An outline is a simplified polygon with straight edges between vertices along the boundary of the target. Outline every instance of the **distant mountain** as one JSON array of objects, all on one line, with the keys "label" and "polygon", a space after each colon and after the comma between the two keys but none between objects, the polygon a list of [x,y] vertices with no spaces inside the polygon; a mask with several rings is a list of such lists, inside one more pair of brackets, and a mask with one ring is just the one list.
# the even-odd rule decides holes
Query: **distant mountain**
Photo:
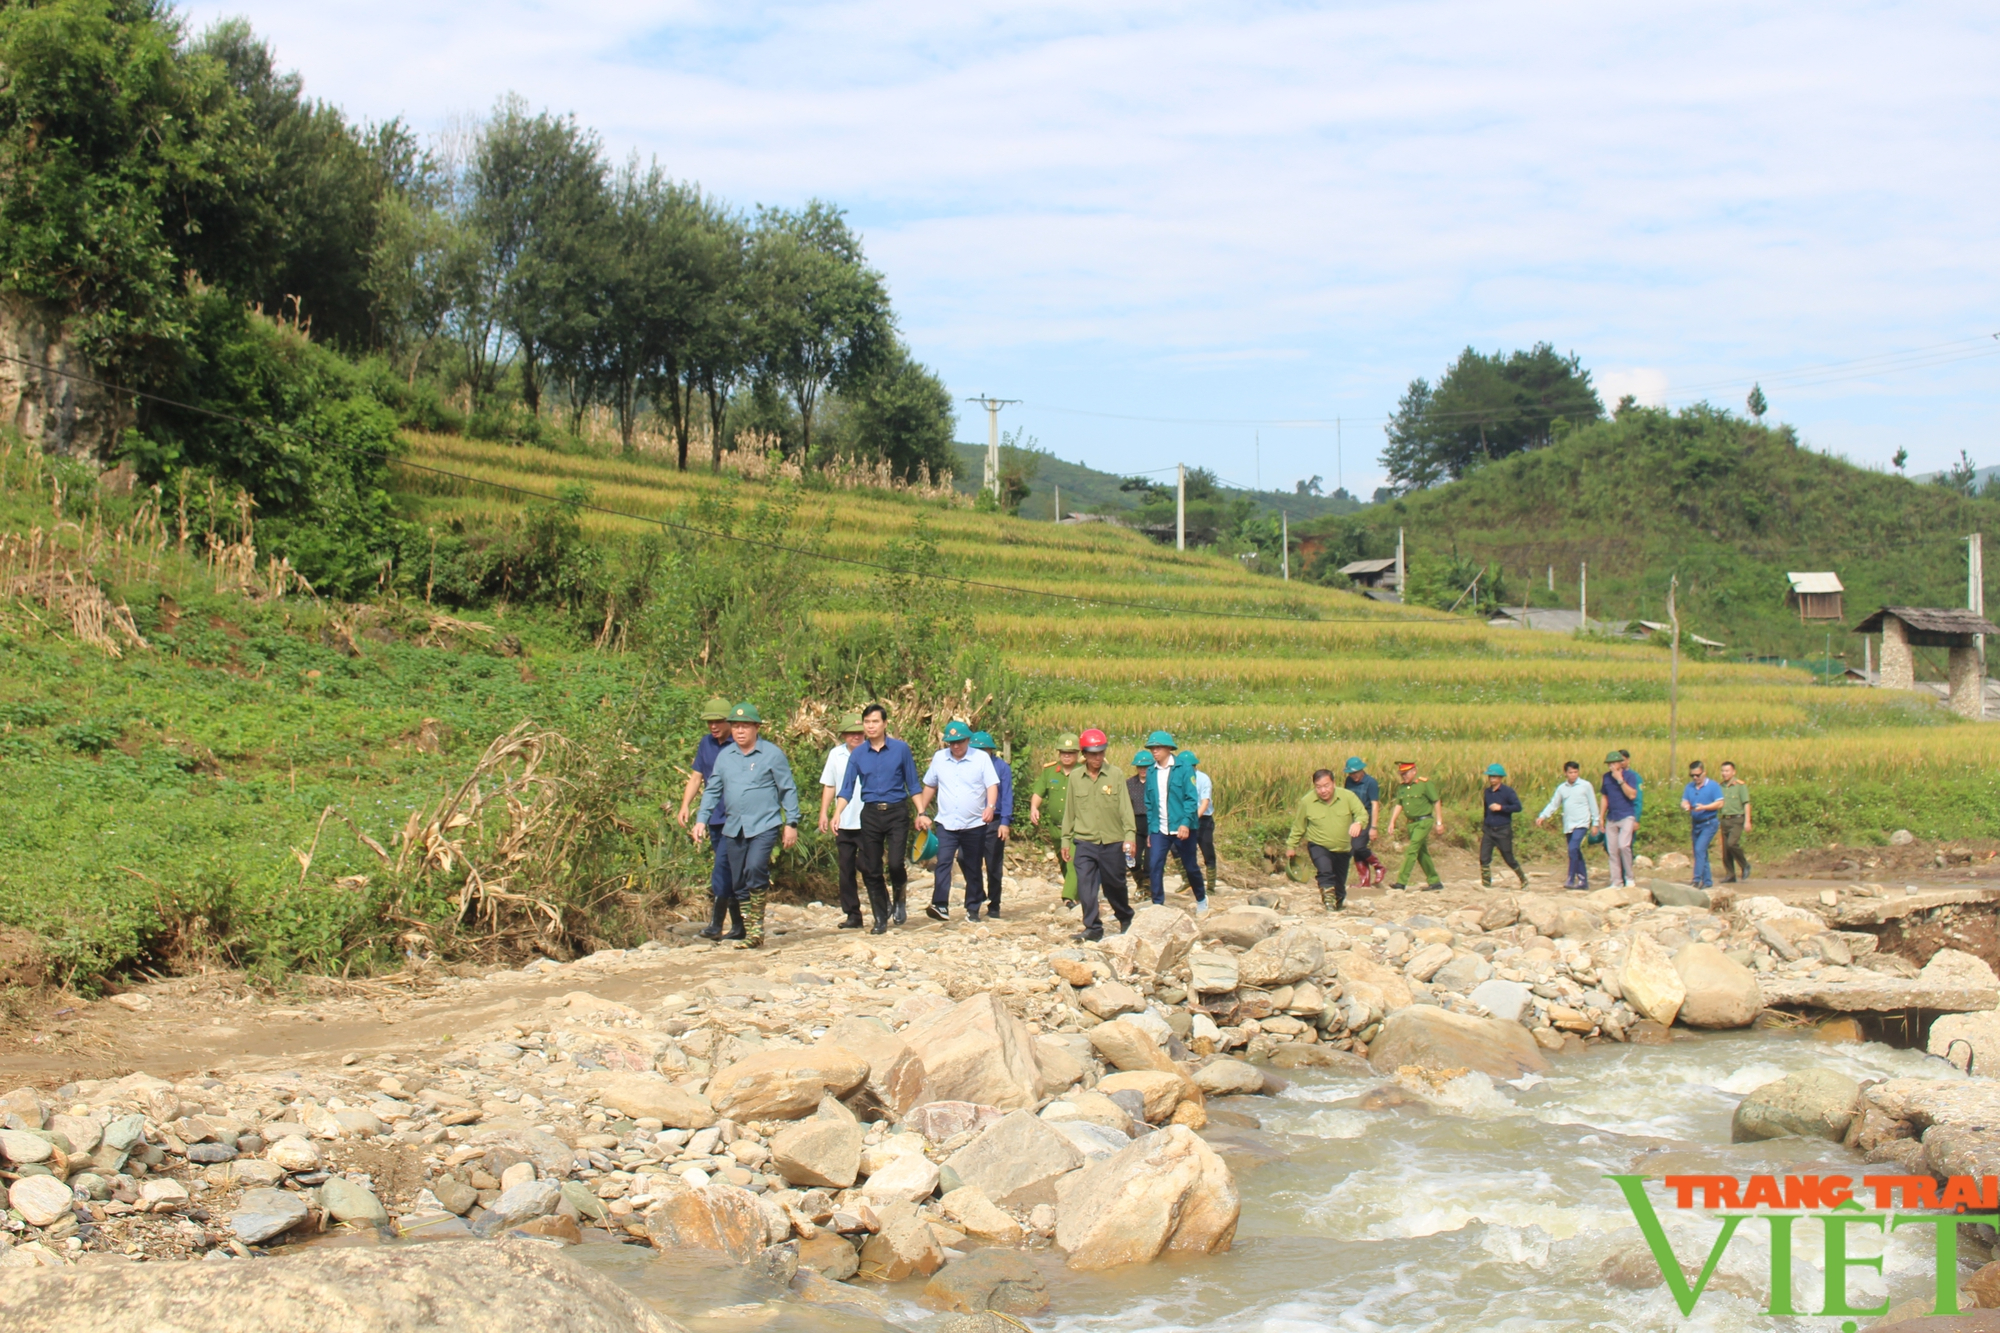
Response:
[{"label": "distant mountain", "polygon": [[[1028,495],[1020,509],[1021,518],[1049,520],[1054,519],[1055,490],[1060,487],[1063,512],[1104,512],[1134,508],[1132,494],[1119,490],[1124,477],[1044,454]],[[1287,513],[1294,524],[1329,516],[1355,512],[1362,502],[1337,496],[1298,495],[1288,491],[1233,491],[1229,494],[1244,494],[1256,501],[1261,511]],[[977,491],[983,476],[985,445],[960,443],[955,446],[960,460],[954,479],[956,489],[969,494]]]}]

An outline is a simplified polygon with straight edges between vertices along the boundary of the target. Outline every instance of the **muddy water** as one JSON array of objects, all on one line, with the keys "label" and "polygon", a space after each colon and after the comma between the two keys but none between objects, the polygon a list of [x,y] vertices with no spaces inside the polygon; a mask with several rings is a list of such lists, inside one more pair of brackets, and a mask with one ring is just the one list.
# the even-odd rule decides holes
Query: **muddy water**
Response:
[{"label": "muddy water", "polygon": [[[1768,1318],[1769,1227],[1744,1224],[1691,1319],[1683,1319],[1664,1287],[1629,1291],[1601,1277],[1606,1260],[1640,1242],[1628,1208],[1605,1173],[1865,1173],[1858,1158],[1834,1145],[1793,1140],[1731,1147],[1729,1119],[1741,1094],[1784,1073],[1819,1065],[1862,1077],[1958,1077],[1938,1060],[1878,1045],[1831,1046],[1802,1037],[1744,1033],[1707,1036],[1659,1047],[1605,1045],[1560,1061],[1551,1076],[1497,1086],[1477,1075],[1448,1086],[1439,1103],[1361,1111],[1352,1099],[1380,1080],[1303,1079],[1282,1097],[1239,1102],[1263,1122],[1259,1132],[1215,1137],[1238,1167],[1244,1207],[1235,1250],[1222,1258],[1082,1276],[1049,1266],[1053,1308],[1030,1324],[1063,1333],[1157,1330],[1438,1330],[1741,1330],[1838,1327],[1838,1320]],[[882,1321],[762,1301],[777,1293],[753,1278],[688,1259],[652,1261],[641,1250],[597,1255],[623,1283],[698,1330],[771,1329],[813,1333],[881,1329]],[[1853,1256],[1886,1255],[1883,1274],[1851,1269],[1851,1303],[1864,1305],[1928,1294],[1934,1281],[1928,1228],[1910,1228],[1882,1242],[1854,1230]],[[1820,1227],[1804,1221],[1796,1228],[1794,1277],[1799,1309],[1820,1309]],[[1699,1264],[1719,1226],[1663,1206],[1661,1215],[1683,1261]],[[914,1287],[887,1291],[893,1322],[911,1325],[924,1316]]]}]

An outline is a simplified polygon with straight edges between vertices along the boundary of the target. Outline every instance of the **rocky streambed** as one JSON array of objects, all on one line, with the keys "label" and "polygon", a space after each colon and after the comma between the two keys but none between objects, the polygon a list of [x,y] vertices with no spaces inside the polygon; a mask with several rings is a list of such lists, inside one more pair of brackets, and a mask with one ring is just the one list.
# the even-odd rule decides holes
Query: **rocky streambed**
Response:
[{"label": "rocky streambed", "polygon": [[[512,1327],[559,1303],[578,1327],[803,1328],[1036,1328],[1669,1326],[1682,1323],[1608,1173],[1999,1173],[2000,1086],[1927,1054],[1863,1040],[1860,1022],[1827,1016],[1848,1000],[1967,1010],[1944,1040],[1983,1052],[2000,989],[1978,958],[1942,949],[1921,967],[1873,947],[1866,885],[1805,906],[1769,898],[1658,903],[1650,893],[1390,896],[1337,916],[1266,894],[1198,920],[1176,907],[1145,909],[1127,934],[1079,948],[1047,884],[1024,881],[1008,921],[864,939],[832,931],[826,909],[779,909],[780,945],[760,954],[677,940],[440,986],[423,1005],[468,1020],[445,1041],[384,1031],[368,1049],[17,1089],[0,1100],[0,1160],[10,1204],[0,1304],[117,1329],[158,1298],[250,1309],[291,1309],[297,1327],[397,1326],[382,1293],[436,1287],[430,1326]],[[1692,1326],[1763,1328],[1758,1242],[1745,1230]],[[1879,1280],[1884,1298],[1917,1298],[1930,1283],[1928,1246],[1899,1232]],[[1685,1253],[1704,1252],[1714,1226],[1679,1214],[1666,1220]],[[1984,1242],[1968,1234],[1962,1275],[1977,1299]],[[306,1290],[338,1292],[316,1325],[298,1304]]]}]

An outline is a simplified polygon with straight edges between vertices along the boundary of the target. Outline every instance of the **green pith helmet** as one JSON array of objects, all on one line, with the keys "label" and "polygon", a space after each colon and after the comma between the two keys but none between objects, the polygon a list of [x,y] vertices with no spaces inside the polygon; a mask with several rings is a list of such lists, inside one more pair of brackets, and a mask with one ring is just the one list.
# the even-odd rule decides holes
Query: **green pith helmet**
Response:
[{"label": "green pith helmet", "polygon": [[838,727],[838,734],[861,733],[864,729],[862,716],[859,711],[850,711],[842,715]]},{"label": "green pith helmet", "polygon": [[1488,766],[1486,770],[1486,775],[1490,777],[1506,777],[1506,769],[1501,765],[1496,763]]},{"label": "green pith helmet", "polygon": [[1348,774],[1364,771],[1366,766],[1364,760],[1358,757],[1351,757],[1346,761],[1345,770]]},{"label": "green pith helmet", "polygon": [[1141,768],[1150,768],[1155,766],[1155,760],[1148,750],[1141,750],[1136,752],[1131,762],[1133,766]]},{"label": "green pith helmet", "polygon": [[763,720],[760,713],[754,704],[746,701],[737,704],[728,710],[727,719],[731,724],[742,722],[761,724]]},{"label": "green pith helmet", "polygon": [[984,730],[973,733],[971,743],[973,747],[990,753],[996,753],[999,748],[994,737]]},{"label": "green pith helmet", "polygon": [[1177,743],[1171,733],[1164,730],[1155,730],[1148,737],[1145,743],[1148,748],[1157,747],[1163,747],[1171,749],[1178,749]]},{"label": "green pith helmet", "polygon": [[1626,758],[1625,754],[1621,751],[1610,751],[1602,762],[1606,765],[1618,763]]},{"label": "green pith helmet", "polygon": [[944,727],[942,737],[947,744],[971,740],[973,734],[968,724],[960,720],[953,720]]},{"label": "green pith helmet", "polygon": [[731,708],[730,701],[720,696],[713,696],[705,702],[700,717],[704,721],[728,720]]},{"label": "green pith helmet", "polygon": [[1056,749],[1060,752],[1075,752],[1079,750],[1079,743],[1077,735],[1073,733],[1063,733],[1057,738]]}]

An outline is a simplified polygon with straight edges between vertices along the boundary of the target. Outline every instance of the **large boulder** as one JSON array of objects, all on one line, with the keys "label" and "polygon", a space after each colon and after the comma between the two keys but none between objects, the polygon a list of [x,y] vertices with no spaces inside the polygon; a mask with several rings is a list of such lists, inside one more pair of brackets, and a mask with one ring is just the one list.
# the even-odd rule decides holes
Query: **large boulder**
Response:
[{"label": "large boulder", "polygon": [[1147,1008],[1145,997],[1135,988],[1122,982],[1108,981],[1095,984],[1079,991],[1077,1001],[1083,1009],[1102,1020],[1114,1019],[1123,1014],[1141,1011]]},{"label": "large boulder", "polygon": [[1933,1125],[1922,1134],[1925,1168],[1932,1174],[1945,1179],[1955,1176],[1983,1177],[2000,1174],[2000,1131],[1977,1128],[1942,1125]]},{"label": "large boulder", "polygon": [[454,1331],[493,1333],[675,1333],[682,1327],[546,1243],[504,1240],[495,1243],[316,1249],[269,1260],[199,1263],[103,1264],[10,1270],[0,1274],[0,1303],[10,1326],[45,1333],[316,1333]]},{"label": "large boulder", "polygon": [[1652,936],[1635,930],[1629,937],[1629,946],[1617,972],[1617,982],[1626,1001],[1646,1018],[1665,1026],[1672,1025],[1686,996],[1686,988],[1670,958]]},{"label": "large boulder", "polygon": [[927,1075],[926,1101],[958,1100],[997,1107],[1006,1110],[1035,1106],[1043,1089],[1031,1032],[990,993],[983,992],[907,1027],[901,1036],[921,1060]]},{"label": "large boulder", "polygon": [[1367,1055],[1373,1068],[1390,1073],[1407,1064],[1434,1071],[1472,1068],[1499,1079],[1513,1079],[1527,1073],[1546,1071],[1551,1066],[1531,1035],[1522,1025],[1455,1013],[1430,1005],[1413,1005],[1388,1016]]},{"label": "large boulder", "polygon": [[1190,1088],[1190,1081],[1178,1071],[1135,1070],[1113,1073],[1101,1079],[1095,1090],[1109,1097],[1122,1091],[1136,1092],[1142,1100],[1144,1117],[1148,1122],[1159,1124],[1169,1119]]},{"label": "large boulder", "polygon": [[1413,1003],[1413,994],[1406,979],[1399,970],[1392,969],[1360,951],[1338,951],[1328,956],[1326,961],[1343,980],[1368,984],[1379,989],[1385,1012],[1395,1012]]},{"label": "large boulder", "polygon": [[1525,984],[1495,977],[1482,981],[1470,991],[1468,998],[1486,1009],[1495,1020],[1511,1023],[1518,1023],[1522,1015],[1532,1009],[1533,990]]},{"label": "large boulder", "polygon": [[1098,1025],[1090,1030],[1087,1035],[1094,1049],[1107,1063],[1120,1070],[1154,1070],[1171,1071],[1174,1067],[1172,1061],[1147,1030],[1130,1021],[1120,1019]]},{"label": "large boulder", "polygon": [[1198,995],[1224,994],[1236,990],[1239,984],[1239,973],[1236,955],[1221,951],[1195,951],[1190,954],[1190,988]]},{"label": "large boulder", "polygon": [[1940,1015],[1931,1025],[1927,1041],[1928,1051],[1969,1072],[1989,1077],[2000,1071],[2000,1011]]},{"label": "large boulder", "polygon": [[746,1262],[760,1254],[768,1235],[765,1218],[757,1196],[739,1187],[714,1183],[691,1187],[678,1182],[645,1213],[645,1225],[650,1242],[661,1251],[695,1249],[718,1251],[739,1262]]},{"label": "large boulder", "polygon": [[230,1219],[232,1229],[239,1241],[251,1245],[260,1244],[305,1221],[309,1212],[305,1199],[297,1192],[271,1188],[254,1188],[244,1193]]},{"label": "large boulder", "polygon": [[1685,945],[1673,956],[1672,965],[1686,992],[1678,1011],[1678,1020],[1689,1026],[1715,1029],[1749,1027],[1762,1006],[1761,995],[1755,974],[1711,944],[1696,942]]},{"label": "large boulder", "polygon": [[1138,1139],[1124,1149],[1081,1170],[1063,1182],[1056,1205],[1056,1239],[1073,1269],[1088,1270],[1149,1261],[1163,1253],[1215,1254],[1228,1249],[1233,1240],[1241,1203],[1230,1171],[1220,1157],[1185,1126],[1176,1125]]},{"label": "large boulder", "polygon": [[1268,908],[1245,906],[1211,916],[1200,928],[1202,935],[1240,949],[1248,949],[1277,932],[1280,922],[1279,914]]},{"label": "large boulder", "polygon": [[1261,1071],[1246,1062],[1229,1058],[1217,1058],[1201,1066],[1193,1075],[1194,1082],[1204,1093],[1212,1096],[1251,1095],[1262,1093],[1265,1078]]},{"label": "large boulder", "polygon": [[1678,906],[1705,908],[1711,907],[1711,895],[1706,891],[1691,886],[1658,879],[1648,880],[1646,886],[1654,902],[1662,906]]},{"label": "large boulder", "polygon": [[1158,975],[1170,971],[1186,956],[1200,936],[1194,918],[1178,908],[1161,905],[1149,905],[1140,908],[1124,932],[1103,942],[1100,947],[1107,956],[1121,959],[1138,973]]},{"label": "large boulder", "polygon": [[1040,1075],[1042,1088],[1047,1093],[1059,1093],[1081,1081],[1091,1070],[1075,1046],[1044,1036],[1036,1039],[1033,1049]]},{"label": "large boulder", "polygon": [[1732,1120],[1732,1142],[1742,1143],[1791,1136],[1842,1140],[1856,1112],[1860,1089],[1856,1080],[1832,1070],[1812,1069],[1800,1071],[1754,1089],[1738,1106]]},{"label": "large boulder", "polygon": [[771,1167],[790,1185],[806,1188],[848,1189],[858,1177],[865,1131],[849,1109],[830,1099],[825,1099],[812,1117],[782,1128],[771,1140]]},{"label": "large boulder", "polygon": [[1008,1249],[986,1248],[948,1264],[928,1282],[920,1298],[920,1303],[934,1309],[971,1313],[990,1309],[1016,1315],[1034,1314],[1046,1309],[1049,1303],[1045,1281],[1029,1256]]},{"label": "large boulder", "polygon": [[706,1128],[718,1118],[707,1098],[671,1082],[656,1073],[601,1073],[593,1080],[598,1101],[634,1120],[650,1118],[660,1119],[666,1127],[692,1130]]},{"label": "large boulder", "polygon": [[716,1113],[736,1121],[802,1118],[815,1112],[824,1097],[844,1098],[867,1079],[870,1067],[862,1058],[837,1047],[821,1046],[759,1050],[715,1073],[706,1094]]},{"label": "large boulder", "polygon": [[865,1061],[869,1069],[864,1082],[849,1098],[850,1105],[866,1118],[898,1119],[924,1099],[926,1072],[923,1062],[902,1037],[880,1018],[852,1016],[839,1020],[826,1031],[819,1044],[844,1051]]},{"label": "large boulder", "polygon": [[1324,963],[1324,945],[1316,934],[1302,928],[1295,927],[1286,929],[1254,946],[1238,959],[1238,973],[1242,985],[1265,988],[1293,984],[1315,973]]},{"label": "large boulder", "polygon": [[944,1265],[945,1255],[931,1227],[912,1207],[905,1212],[891,1214],[884,1218],[880,1231],[867,1239],[860,1253],[859,1277],[886,1282],[896,1282],[919,1276],[928,1277]]},{"label": "large boulder", "polygon": [[1055,1201],[1054,1181],[1081,1165],[1084,1158],[1064,1135],[1028,1110],[1015,1110],[982,1132],[979,1136],[952,1155],[945,1163],[963,1184],[981,1190],[994,1204],[1020,1210]]}]

